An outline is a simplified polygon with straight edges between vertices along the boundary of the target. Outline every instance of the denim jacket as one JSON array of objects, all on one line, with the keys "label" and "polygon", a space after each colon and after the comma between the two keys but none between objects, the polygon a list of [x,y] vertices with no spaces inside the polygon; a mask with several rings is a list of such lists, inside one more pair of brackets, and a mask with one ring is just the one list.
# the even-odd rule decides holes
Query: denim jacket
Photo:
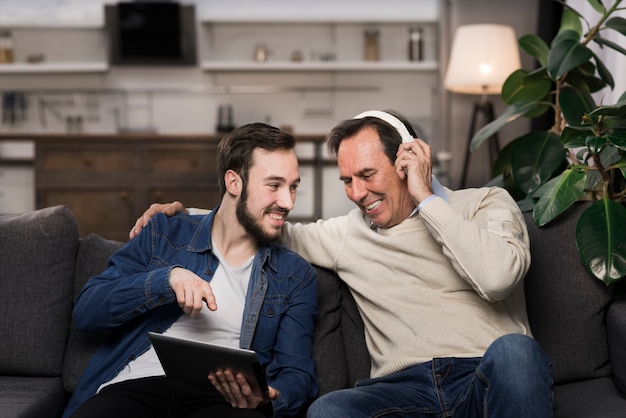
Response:
[{"label": "denim jacket", "polygon": [[[211,229],[216,210],[204,216],[179,215],[172,217],[156,215],[138,236],[112,255],[107,268],[103,273],[90,279],[79,294],[74,307],[73,316],[77,329],[88,332],[111,331],[111,335],[93,356],[80,379],[64,415],[68,417],[85,401],[96,393],[99,386],[115,377],[129,362],[146,351],[150,346],[148,331],[164,332],[183,314],[168,280],[172,269],[178,266],[188,269],[210,282],[219,263],[211,248]],[[244,309],[239,346],[257,351],[261,365],[266,372],[268,384],[280,393],[278,399],[272,401],[275,417],[295,415],[317,395],[318,389],[312,356],[312,341],[314,321],[317,311],[317,280],[315,270],[303,259],[279,243],[260,247],[255,256]]]}]

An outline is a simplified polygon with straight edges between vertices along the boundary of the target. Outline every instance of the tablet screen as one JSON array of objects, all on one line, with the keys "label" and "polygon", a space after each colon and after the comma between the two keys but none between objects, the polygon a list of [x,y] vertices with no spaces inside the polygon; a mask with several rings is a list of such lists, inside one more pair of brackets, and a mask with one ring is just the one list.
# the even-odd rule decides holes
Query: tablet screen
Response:
[{"label": "tablet screen", "polygon": [[268,400],[268,389],[265,377],[255,352],[251,350],[221,346],[199,341],[186,339],[150,332],[149,336],[166,375],[170,378],[189,383],[205,386],[213,386],[208,379],[208,374],[220,370],[230,370],[234,373],[240,373],[245,376],[254,393]]}]

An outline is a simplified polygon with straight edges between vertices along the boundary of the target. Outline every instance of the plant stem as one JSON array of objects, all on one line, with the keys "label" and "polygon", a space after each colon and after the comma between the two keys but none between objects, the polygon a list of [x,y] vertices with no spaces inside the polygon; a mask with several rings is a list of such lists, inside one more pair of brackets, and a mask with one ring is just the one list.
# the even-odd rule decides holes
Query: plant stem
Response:
[{"label": "plant stem", "polygon": [[605,12],[595,26],[591,28],[587,34],[582,42],[583,45],[587,45],[595,36],[599,32],[600,28],[604,23],[610,16],[612,14],[617,10],[619,5],[623,0],[616,0],[614,4],[608,9]]},{"label": "plant stem", "polygon": [[613,189],[613,185],[609,173],[603,165],[600,157],[599,153],[593,153],[592,157],[596,166],[602,177],[604,182],[604,191],[605,195],[609,197],[610,199],[614,199],[615,193]]}]

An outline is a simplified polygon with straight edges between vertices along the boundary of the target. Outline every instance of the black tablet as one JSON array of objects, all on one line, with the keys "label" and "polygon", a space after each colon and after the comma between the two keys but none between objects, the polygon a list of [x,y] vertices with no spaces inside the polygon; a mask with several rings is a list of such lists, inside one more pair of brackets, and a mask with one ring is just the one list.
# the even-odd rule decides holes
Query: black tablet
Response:
[{"label": "black tablet", "polygon": [[191,340],[150,332],[149,335],[164,371],[169,378],[189,383],[205,386],[212,385],[208,379],[208,374],[220,370],[230,370],[234,373],[240,373],[245,376],[254,393],[268,400],[268,387],[256,353],[251,350],[221,346],[199,341]]}]

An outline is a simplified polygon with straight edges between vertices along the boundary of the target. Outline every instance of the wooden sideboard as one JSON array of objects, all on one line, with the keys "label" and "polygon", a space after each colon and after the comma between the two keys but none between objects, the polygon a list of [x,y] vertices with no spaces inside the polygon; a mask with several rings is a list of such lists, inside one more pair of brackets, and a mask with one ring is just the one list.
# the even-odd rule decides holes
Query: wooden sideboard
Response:
[{"label": "wooden sideboard", "polygon": [[[104,135],[59,134],[25,136],[35,142],[35,193],[36,207],[41,208],[54,205],[67,205],[78,218],[80,237],[94,232],[110,239],[127,241],[129,230],[139,215],[152,203],[180,200],[190,207],[212,208],[220,201],[215,158],[219,135],[150,135],[146,134]],[[315,208],[311,219],[295,219],[304,221],[319,217],[321,193],[320,180],[322,162],[319,149],[324,137],[312,136],[297,137],[298,141],[315,143],[315,157],[300,160],[301,166],[314,165]]]}]

